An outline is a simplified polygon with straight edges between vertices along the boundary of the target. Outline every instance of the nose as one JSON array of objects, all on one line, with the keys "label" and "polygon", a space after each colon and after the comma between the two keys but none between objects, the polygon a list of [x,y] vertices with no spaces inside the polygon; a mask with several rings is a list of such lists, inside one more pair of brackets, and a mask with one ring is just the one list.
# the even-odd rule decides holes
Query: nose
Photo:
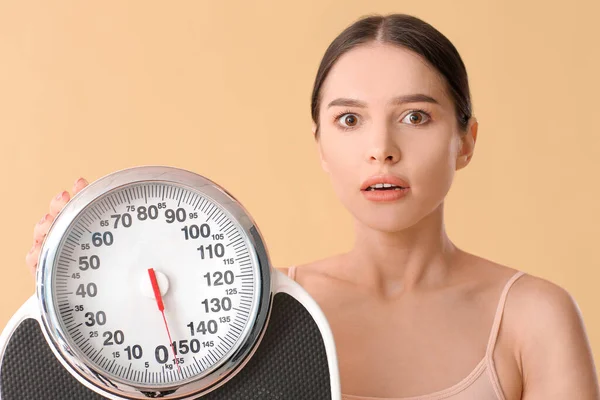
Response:
[{"label": "nose", "polygon": [[366,148],[366,158],[368,162],[372,162],[389,163],[393,164],[398,162],[400,158],[400,149],[394,139],[393,131],[387,127],[383,127],[369,134],[371,139]]}]

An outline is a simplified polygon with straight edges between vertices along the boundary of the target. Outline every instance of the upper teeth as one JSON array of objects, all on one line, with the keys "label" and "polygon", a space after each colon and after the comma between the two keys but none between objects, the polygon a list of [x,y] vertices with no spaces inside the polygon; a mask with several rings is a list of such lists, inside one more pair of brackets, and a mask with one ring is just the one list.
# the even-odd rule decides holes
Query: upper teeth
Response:
[{"label": "upper teeth", "polygon": [[386,183],[380,183],[373,185],[369,186],[369,188],[385,188],[394,187],[398,187],[397,185]]}]

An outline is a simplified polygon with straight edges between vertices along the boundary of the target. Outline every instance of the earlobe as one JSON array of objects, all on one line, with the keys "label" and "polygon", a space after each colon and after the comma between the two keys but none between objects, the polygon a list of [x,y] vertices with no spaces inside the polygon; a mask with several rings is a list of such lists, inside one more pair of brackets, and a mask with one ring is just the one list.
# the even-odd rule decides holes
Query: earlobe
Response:
[{"label": "earlobe", "polygon": [[320,163],[323,170],[327,173],[329,173],[329,171],[327,163],[324,158],[323,152],[320,140],[317,136],[317,131],[318,127],[316,123],[312,122],[312,133],[315,140],[318,152]]},{"label": "earlobe", "polygon": [[317,141],[317,145],[320,163],[322,168],[325,171],[323,172],[329,173],[329,171],[328,166],[323,154],[323,150],[322,150],[320,141]]},{"label": "earlobe", "polygon": [[475,117],[472,117],[467,127],[467,131],[461,139],[460,147],[458,152],[458,156],[456,160],[456,168],[457,170],[465,167],[469,162],[473,155],[477,136],[478,127],[478,123]]},{"label": "earlobe", "polygon": [[455,169],[458,170],[459,170],[465,167],[468,163],[468,157],[466,156],[460,156],[456,158]]}]

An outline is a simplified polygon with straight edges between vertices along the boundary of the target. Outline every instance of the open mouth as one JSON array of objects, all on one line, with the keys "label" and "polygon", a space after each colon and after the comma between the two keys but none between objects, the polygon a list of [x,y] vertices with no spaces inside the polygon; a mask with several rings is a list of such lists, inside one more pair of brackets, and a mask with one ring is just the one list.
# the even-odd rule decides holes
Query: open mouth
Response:
[{"label": "open mouth", "polygon": [[384,183],[380,183],[382,184],[377,184],[369,186],[364,190],[369,191],[381,191],[398,190],[402,190],[407,188],[400,186],[399,186],[392,184]]}]

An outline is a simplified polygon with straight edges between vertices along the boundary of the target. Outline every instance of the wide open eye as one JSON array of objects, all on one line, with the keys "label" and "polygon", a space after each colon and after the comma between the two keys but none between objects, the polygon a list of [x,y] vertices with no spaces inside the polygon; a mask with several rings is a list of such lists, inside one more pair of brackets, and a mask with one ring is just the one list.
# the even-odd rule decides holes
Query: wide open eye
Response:
[{"label": "wide open eye", "polygon": [[339,125],[342,129],[346,130],[354,128],[358,125],[358,115],[354,114],[347,110],[340,113],[336,114],[334,118],[334,122]]},{"label": "wide open eye", "polygon": [[345,126],[351,127],[356,126],[357,122],[358,124],[358,119],[356,115],[352,114],[344,114],[342,121],[346,124]]},{"label": "wide open eye", "polygon": [[415,110],[406,115],[403,119],[402,122],[406,122],[411,125],[421,125],[425,123],[430,119],[429,115],[425,112],[420,110]]}]

